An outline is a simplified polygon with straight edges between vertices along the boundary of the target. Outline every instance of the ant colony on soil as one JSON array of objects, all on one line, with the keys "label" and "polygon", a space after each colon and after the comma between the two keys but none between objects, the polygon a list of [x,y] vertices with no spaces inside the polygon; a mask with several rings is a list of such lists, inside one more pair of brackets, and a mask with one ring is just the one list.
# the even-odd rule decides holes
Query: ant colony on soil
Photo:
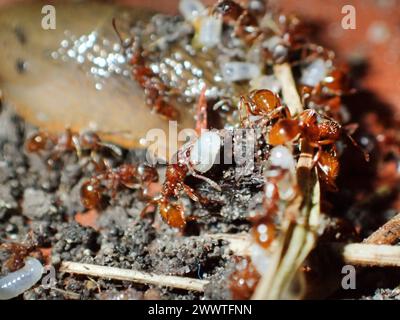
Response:
[{"label": "ant colony on soil", "polygon": [[[66,75],[71,69],[88,82],[95,81],[99,96],[95,106],[84,104],[89,100],[74,90],[56,90],[61,105],[72,95],[70,115],[48,114],[47,101],[34,95],[36,89],[15,76],[0,85],[3,92],[0,122],[0,300],[21,297],[28,299],[289,299],[345,297],[340,278],[342,265],[400,266],[398,216],[377,230],[385,221],[394,216],[399,174],[400,142],[395,126],[386,123],[375,113],[353,115],[358,106],[349,104],[348,97],[355,93],[348,66],[338,62],[333,51],[312,42],[308,25],[294,16],[285,14],[261,0],[247,1],[220,0],[208,7],[199,0],[180,0],[178,16],[147,12],[131,21],[131,9],[103,3],[61,4],[57,12],[64,18],[52,40],[39,45],[50,56],[29,62],[33,69],[42,66],[44,76],[56,71]],[[168,121],[177,121],[180,127],[190,124],[196,135],[179,146],[166,164],[137,142],[153,127],[168,128]],[[26,31],[21,19],[30,7],[15,5],[0,11],[14,18],[20,35]],[[81,27],[76,20],[95,21],[92,13],[113,18],[104,29]],[[53,271],[52,286],[41,283],[45,265]],[[32,103],[19,97],[14,89],[22,84]],[[102,105],[112,100],[118,95],[112,108],[104,109]],[[0,34],[0,43],[9,36],[5,28]],[[107,74],[98,87],[99,71]],[[362,298],[361,288],[352,297]],[[128,105],[128,111],[123,111],[121,104]],[[67,18],[76,11],[76,19]],[[375,272],[385,276],[383,268]],[[169,141],[160,145],[168,149]],[[28,66],[26,74],[33,78]],[[365,283],[370,271],[366,268]]]}]

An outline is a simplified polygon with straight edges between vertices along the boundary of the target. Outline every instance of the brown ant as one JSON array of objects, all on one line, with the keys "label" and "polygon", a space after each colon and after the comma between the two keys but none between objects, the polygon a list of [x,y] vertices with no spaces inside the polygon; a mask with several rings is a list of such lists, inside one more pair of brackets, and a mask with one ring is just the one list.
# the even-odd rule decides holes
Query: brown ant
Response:
[{"label": "brown ant", "polygon": [[[252,91],[249,95],[241,98],[240,108],[242,125],[249,126],[249,122],[262,128],[278,118],[278,120],[273,124],[268,133],[268,144],[273,146],[285,144],[297,138],[303,138],[313,147],[318,149],[314,159],[325,182],[334,189],[334,181],[338,174],[338,162],[335,144],[344,133],[357,148],[358,145],[351,136],[347,127],[343,127],[336,121],[325,116],[321,116],[314,109],[307,109],[294,118],[290,114],[289,109],[281,104],[279,97],[271,91],[265,89]],[[330,152],[326,152],[322,150],[323,145],[331,148]],[[250,122],[250,116],[260,117],[254,121]],[[364,151],[364,155],[367,161],[369,157]]]},{"label": "brown ant", "polygon": [[235,269],[228,279],[230,280],[229,287],[232,295],[232,299],[239,300],[250,299],[254,291],[261,276],[256,269],[252,264],[249,258],[235,257]]},{"label": "brown ant", "polygon": [[0,250],[4,250],[10,254],[9,258],[6,260],[5,265],[9,272],[13,272],[23,267],[25,263],[25,259],[28,255],[33,254],[37,255],[41,259],[41,255],[40,251],[37,251],[36,245],[32,244],[33,243],[24,244],[12,242],[7,242],[9,243],[4,243],[0,244]]},{"label": "brown ant", "polygon": [[[266,89],[262,89],[260,90],[254,90],[250,92],[247,96],[241,96],[240,101],[239,108],[241,125],[244,127],[250,127],[255,125],[262,127],[272,120],[282,115],[285,117],[289,117],[290,115],[288,108],[283,106],[280,99],[278,95],[271,91]],[[251,121],[250,118],[254,118]]]},{"label": "brown ant", "polygon": [[[207,200],[196,194],[194,190],[184,182],[185,177],[190,174],[195,177],[204,180],[216,189],[220,191],[220,188],[215,182],[201,174],[207,172],[213,165],[216,160],[221,144],[221,139],[218,133],[211,131],[202,133],[196,140],[188,142],[178,150],[176,157],[176,163],[172,163],[167,166],[165,180],[163,184],[160,196],[154,198],[146,205],[142,211],[143,216],[146,212],[148,207],[152,205],[158,206],[161,216],[166,223],[172,227],[179,228],[185,227],[187,220],[185,217],[182,205],[175,202],[171,202],[170,198],[178,198],[183,190],[194,202],[207,202]],[[207,126],[207,112],[205,94],[205,87],[200,96],[197,111],[197,122],[196,129],[198,133]],[[199,145],[206,139],[209,147],[206,150],[201,148],[195,149],[196,144]],[[207,152],[206,157],[209,160],[204,163],[197,159],[202,159],[197,152]]]},{"label": "brown ant", "polygon": [[106,143],[101,140],[97,133],[90,131],[79,133],[75,132],[68,128],[63,134],[57,136],[44,131],[39,131],[31,135],[27,140],[25,145],[28,152],[41,154],[44,153],[50,153],[48,159],[52,161],[59,160],[62,154],[75,152],[79,158],[84,152],[90,154],[90,158],[94,164],[95,163],[99,170],[105,166],[101,159],[96,159],[96,156],[102,148],[106,148],[110,150],[118,156],[122,156],[122,150],[113,144]]},{"label": "brown ant", "polygon": [[115,31],[120,40],[122,47],[127,51],[131,51],[132,55],[130,59],[130,63],[132,66],[132,76],[144,91],[146,104],[156,113],[170,120],[179,120],[179,112],[173,105],[168,102],[167,97],[169,89],[151,69],[146,64],[146,58],[145,60],[146,53],[137,39],[134,40],[124,41],[116,25],[115,17],[112,22]]},{"label": "brown ant", "polygon": [[138,165],[130,164],[124,164],[116,168],[108,168],[103,172],[91,178],[83,183],[80,192],[82,205],[88,209],[100,208],[103,198],[103,194],[107,189],[112,191],[112,197],[116,197],[116,193],[121,186],[132,189],[140,187],[144,188],[143,194],[147,194],[147,187],[153,182],[158,182],[158,173],[155,168],[142,164]]},{"label": "brown ant", "polygon": [[[302,138],[311,146],[319,149],[315,155],[314,160],[319,169],[320,176],[327,186],[333,190],[337,190],[334,182],[338,174],[339,166],[338,157],[335,144],[343,135],[349,139],[355,147],[361,150],[359,146],[351,136],[349,132],[350,128],[342,127],[337,121],[320,115],[314,109],[306,109],[295,118],[279,119],[272,127],[269,133],[269,139],[268,143],[272,145],[281,145],[289,142],[293,140],[297,137]],[[369,155],[362,150],[366,161],[369,161]],[[328,147],[329,151],[324,151],[322,147]]]},{"label": "brown ant", "polygon": [[261,34],[256,16],[236,2],[231,0],[223,0],[216,4],[213,10],[213,14],[220,15],[224,23],[228,25],[232,25],[234,28],[234,34],[248,43],[252,42]]},{"label": "brown ant", "polygon": [[354,89],[350,89],[350,81],[346,74],[346,68],[335,68],[329,72],[327,76],[319,83],[315,87],[305,86],[301,88],[303,104],[313,108],[319,108],[333,116],[335,119],[340,117],[339,111],[341,106],[341,98],[343,95],[353,93]]}]

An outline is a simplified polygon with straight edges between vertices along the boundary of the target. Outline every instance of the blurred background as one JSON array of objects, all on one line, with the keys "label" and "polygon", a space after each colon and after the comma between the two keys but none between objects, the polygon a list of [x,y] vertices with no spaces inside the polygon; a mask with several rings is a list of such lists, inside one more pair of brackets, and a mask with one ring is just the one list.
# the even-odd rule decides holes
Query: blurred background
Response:
[{"label": "blurred background", "polygon": [[[346,62],[350,61],[356,72],[361,86],[374,92],[379,99],[391,106],[397,106],[398,111],[400,108],[400,0],[303,0],[267,0],[271,5],[282,8],[285,13],[293,13],[304,18],[314,27],[313,34],[315,40],[335,50],[338,54],[338,58]],[[176,13],[179,0],[119,0],[118,3],[154,8],[163,12]],[[354,5],[356,12],[356,30],[345,30],[340,26],[343,17],[342,10],[344,5]],[[9,3],[24,2],[20,0],[0,0],[0,6]],[[214,0],[202,0],[206,3],[214,3]]]}]

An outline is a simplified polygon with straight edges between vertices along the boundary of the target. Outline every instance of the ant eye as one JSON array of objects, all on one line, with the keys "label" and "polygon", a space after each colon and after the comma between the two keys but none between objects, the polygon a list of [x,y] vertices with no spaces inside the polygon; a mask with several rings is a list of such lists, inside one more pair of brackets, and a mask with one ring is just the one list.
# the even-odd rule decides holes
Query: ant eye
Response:
[{"label": "ant eye", "polygon": [[192,165],[195,170],[202,173],[206,172],[211,169],[215,162],[219,152],[221,144],[221,138],[218,133],[209,131],[202,134],[195,143],[191,151],[190,157],[190,161]]}]

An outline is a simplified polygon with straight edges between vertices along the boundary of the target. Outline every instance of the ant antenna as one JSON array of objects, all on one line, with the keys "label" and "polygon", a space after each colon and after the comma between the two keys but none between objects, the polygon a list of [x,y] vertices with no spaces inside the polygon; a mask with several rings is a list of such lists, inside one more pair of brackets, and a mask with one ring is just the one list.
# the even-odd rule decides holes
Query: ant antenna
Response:
[{"label": "ant antenna", "polygon": [[349,124],[344,127],[345,131],[345,135],[353,145],[355,148],[359,150],[363,153],[364,159],[367,163],[368,161],[369,163],[370,157],[369,153],[362,148],[352,136],[353,133],[357,130],[358,126],[357,124]]},{"label": "ant antenna", "polygon": [[208,123],[207,114],[207,110],[206,85],[204,85],[201,91],[198,102],[196,113],[197,118],[196,121],[196,131],[198,135],[200,135],[202,130],[203,129],[207,129]]},{"label": "ant antenna", "polygon": [[127,43],[123,38],[121,33],[118,28],[116,24],[116,19],[114,16],[112,19],[112,23],[114,31],[116,32],[117,36],[119,39],[121,46],[125,49],[126,49],[132,44],[132,40],[129,40]]}]

